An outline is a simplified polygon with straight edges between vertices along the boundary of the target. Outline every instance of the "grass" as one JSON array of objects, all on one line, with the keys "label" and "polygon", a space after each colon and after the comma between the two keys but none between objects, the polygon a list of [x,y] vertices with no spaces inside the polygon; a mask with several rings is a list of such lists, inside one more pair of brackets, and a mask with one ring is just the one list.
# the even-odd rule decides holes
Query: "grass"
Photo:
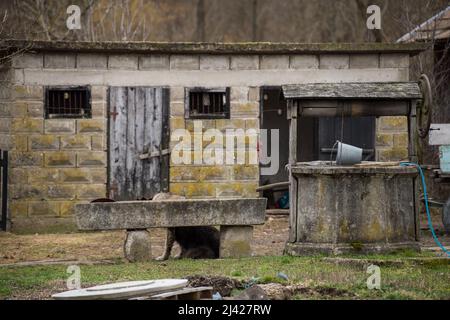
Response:
[{"label": "grass", "polygon": [[[260,282],[277,282],[285,284],[299,284],[308,289],[293,298],[298,299],[450,299],[450,260],[426,260],[430,255],[407,252],[401,252],[391,255],[343,256],[354,259],[374,259],[374,261],[402,261],[393,265],[387,264],[381,266],[381,290],[368,290],[366,284],[368,276],[364,264],[357,263],[342,264],[324,260],[322,256],[306,257],[274,256],[216,260],[171,260],[163,262],[129,263],[121,262],[105,265],[81,265],[81,278],[83,286],[119,281],[182,277],[190,275],[222,275],[244,280],[248,280],[254,277]],[[49,298],[50,294],[65,290],[64,284],[67,277],[66,266],[0,267],[0,298]],[[282,272],[288,276],[288,281],[277,277],[277,272]],[[422,260],[412,260],[411,257],[426,258]]]}]

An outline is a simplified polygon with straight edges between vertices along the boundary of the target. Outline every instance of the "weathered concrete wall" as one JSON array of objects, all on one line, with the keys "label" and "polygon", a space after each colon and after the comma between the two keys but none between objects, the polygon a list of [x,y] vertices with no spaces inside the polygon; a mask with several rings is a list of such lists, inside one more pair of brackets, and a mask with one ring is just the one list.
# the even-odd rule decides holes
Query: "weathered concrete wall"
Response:
[{"label": "weathered concrete wall", "polygon": [[[238,55],[176,54],[123,54],[55,52],[49,53],[25,53],[14,58],[11,69],[7,72],[10,76],[10,90],[3,90],[0,98],[11,102],[6,106],[0,103],[0,143],[11,150],[11,173],[10,212],[17,225],[25,221],[27,228],[36,225],[36,221],[58,217],[71,217],[74,204],[105,196],[106,190],[106,90],[108,86],[167,86],[171,89],[170,118],[171,130],[178,128],[193,130],[193,121],[184,119],[184,89],[190,87],[231,87],[231,120],[203,120],[203,129],[215,128],[224,132],[227,128],[246,129],[259,129],[259,93],[262,86],[316,82],[347,82],[408,81],[408,54],[389,53],[353,54]],[[259,169],[257,165],[176,165],[172,163],[170,170],[170,191],[191,198],[217,197],[256,196],[255,190],[259,179]],[[44,88],[58,85],[91,85],[93,119],[45,120],[43,114]],[[378,122],[377,145],[380,149],[376,157],[381,160],[400,158],[406,153],[404,122],[398,124],[387,118],[381,118]],[[247,155],[257,152],[246,146]]]},{"label": "weathered concrete wall", "polygon": [[339,253],[347,251],[387,251],[401,247],[406,248],[417,248],[418,233],[417,227],[416,196],[414,190],[415,179],[417,175],[416,169],[408,167],[366,167],[302,166],[298,165],[291,170],[298,181],[296,199],[297,207],[294,222],[289,228],[294,228],[296,236],[295,241],[287,246],[287,252],[294,254],[300,254],[306,252],[326,252]]}]

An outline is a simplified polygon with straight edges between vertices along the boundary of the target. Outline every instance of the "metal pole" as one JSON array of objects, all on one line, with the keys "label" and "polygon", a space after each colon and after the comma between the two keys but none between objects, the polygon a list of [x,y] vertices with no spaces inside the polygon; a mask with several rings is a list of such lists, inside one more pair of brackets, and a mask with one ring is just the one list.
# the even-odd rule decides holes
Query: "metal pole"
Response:
[{"label": "metal pole", "polygon": [[6,232],[7,224],[7,219],[8,187],[8,151],[2,151],[2,174],[1,172],[2,178],[2,191],[1,189],[2,195],[1,212],[2,216],[1,225],[1,229]]}]

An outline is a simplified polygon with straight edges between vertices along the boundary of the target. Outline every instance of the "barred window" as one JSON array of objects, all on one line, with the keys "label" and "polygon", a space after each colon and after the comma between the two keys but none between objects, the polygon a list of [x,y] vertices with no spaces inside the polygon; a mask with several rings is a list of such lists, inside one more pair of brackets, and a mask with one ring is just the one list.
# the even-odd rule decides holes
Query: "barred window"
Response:
[{"label": "barred window", "polygon": [[229,109],[229,88],[208,89],[200,88],[191,88],[186,90],[186,118],[195,119],[228,119],[230,114]]},{"label": "barred window", "polygon": [[86,87],[53,87],[51,88],[46,88],[45,115],[47,119],[56,118],[91,118],[90,88]]}]

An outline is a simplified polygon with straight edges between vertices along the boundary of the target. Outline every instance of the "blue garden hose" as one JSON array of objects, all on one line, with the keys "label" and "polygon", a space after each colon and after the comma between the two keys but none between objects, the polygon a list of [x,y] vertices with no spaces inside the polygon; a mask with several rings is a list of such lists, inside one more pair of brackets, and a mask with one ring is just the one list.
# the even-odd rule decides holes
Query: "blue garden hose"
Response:
[{"label": "blue garden hose", "polygon": [[435,233],[435,231],[432,225],[432,222],[428,204],[428,199],[426,187],[425,179],[422,168],[421,168],[419,164],[415,163],[407,162],[402,162],[401,161],[400,166],[413,166],[417,168],[420,174],[422,183],[424,196],[426,212],[428,221],[429,228],[431,231],[433,238],[435,242],[448,256],[450,259],[450,251],[447,250],[441,243],[438,239]]}]

